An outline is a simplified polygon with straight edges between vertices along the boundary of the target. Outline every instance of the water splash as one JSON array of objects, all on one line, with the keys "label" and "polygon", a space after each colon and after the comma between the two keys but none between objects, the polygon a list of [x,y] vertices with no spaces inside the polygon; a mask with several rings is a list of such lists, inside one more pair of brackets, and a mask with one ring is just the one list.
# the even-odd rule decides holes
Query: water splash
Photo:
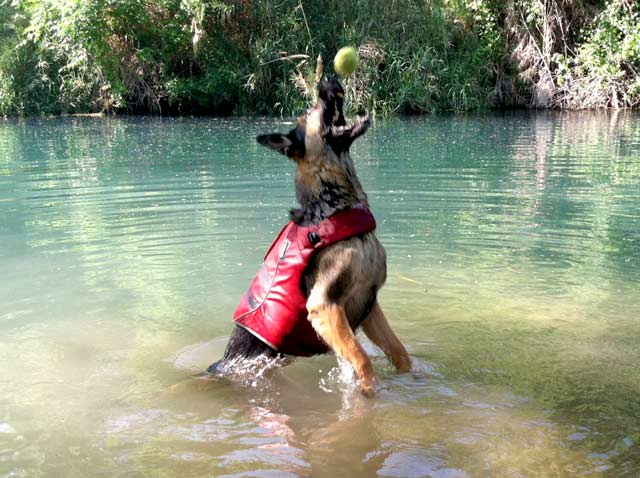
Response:
[{"label": "water splash", "polygon": [[[272,372],[281,368],[289,364],[292,360],[284,356],[274,357],[265,355],[261,355],[254,358],[248,359],[240,357],[225,362],[224,365],[218,368],[215,374],[207,374],[214,376],[222,376],[247,387],[258,388],[269,387]],[[207,378],[207,375],[202,376]]]},{"label": "water splash", "polygon": [[324,391],[328,393],[334,393],[338,392],[347,393],[354,393],[358,388],[358,380],[356,376],[355,371],[349,362],[340,357],[337,357],[337,365],[329,370],[326,374],[320,378],[319,387]]}]

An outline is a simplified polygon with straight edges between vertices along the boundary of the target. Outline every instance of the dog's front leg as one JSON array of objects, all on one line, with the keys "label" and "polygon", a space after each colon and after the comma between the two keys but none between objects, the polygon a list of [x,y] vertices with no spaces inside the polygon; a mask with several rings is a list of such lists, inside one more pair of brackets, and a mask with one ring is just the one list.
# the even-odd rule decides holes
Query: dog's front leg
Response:
[{"label": "dog's front leg", "polygon": [[343,307],[339,305],[314,300],[315,295],[313,290],[307,303],[308,318],[313,327],[320,336],[335,353],[349,362],[354,369],[359,379],[362,393],[366,396],[374,396],[376,381],[371,362],[365,351],[357,340],[350,326]]}]

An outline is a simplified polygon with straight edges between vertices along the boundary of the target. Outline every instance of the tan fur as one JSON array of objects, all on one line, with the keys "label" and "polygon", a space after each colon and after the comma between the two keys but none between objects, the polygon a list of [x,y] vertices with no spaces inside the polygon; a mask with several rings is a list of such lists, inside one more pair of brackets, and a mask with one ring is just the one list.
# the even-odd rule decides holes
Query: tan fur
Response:
[{"label": "tan fur", "polygon": [[371,361],[356,338],[348,321],[343,307],[333,303],[323,303],[325,304],[314,305],[309,310],[309,319],[313,327],[335,353],[349,361],[360,380],[362,392],[369,397],[373,394],[376,380]]},{"label": "tan fur", "polygon": [[[316,279],[307,302],[308,317],[313,327],[334,352],[352,365],[361,383],[362,392],[368,396],[372,394],[376,379],[369,359],[358,342],[353,332],[357,325],[358,316],[348,316],[348,309],[361,310],[364,302],[368,300],[372,290],[378,290],[384,283],[386,276],[386,257],[384,249],[372,232],[361,238],[352,238],[329,247],[319,253]],[[392,331],[377,301],[363,323],[365,332],[375,345],[381,348],[399,371],[406,372],[412,367],[407,351]],[[346,283],[340,297],[332,300],[328,295],[328,288],[345,270],[349,271],[350,280]]]},{"label": "tan fur", "polygon": [[386,354],[397,369],[402,372],[408,372],[411,368],[411,362],[408,353],[389,325],[378,303],[376,303],[369,315],[363,323],[363,329],[368,338]]},{"label": "tan fur", "polygon": [[312,159],[322,157],[326,146],[326,144],[323,140],[324,128],[321,121],[322,110],[319,108],[309,110],[306,119],[306,126],[305,145],[306,149],[305,162],[316,162]]},{"label": "tan fur", "polygon": [[321,181],[337,183],[347,188],[348,180],[344,170],[338,163],[331,163],[319,159],[315,161],[309,158],[308,153],[303,160],[299,162],[296,172],[296,180],[297,186],[302,188],[314,195],[318,194],[320,183]]}]

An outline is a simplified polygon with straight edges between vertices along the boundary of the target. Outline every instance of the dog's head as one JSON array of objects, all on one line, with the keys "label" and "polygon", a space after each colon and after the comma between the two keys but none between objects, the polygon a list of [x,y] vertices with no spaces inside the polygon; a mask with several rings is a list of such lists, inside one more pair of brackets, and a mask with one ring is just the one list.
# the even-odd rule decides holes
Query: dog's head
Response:
[{"label": "dog's head", "polygon": [[335,134],[340,128],[347,126],[343,111],[344,97],[344,90],[338,79],[334,76],[325,76],[318,82],[318,91],[316,104],[297,120],[296,127],[286,134],[273,133],[258,136],[257,141],[262,145],[277,151],[298,162],[303,161],[310,153],[317,158],[325,144],[329,144],[338,156],[342,152],[348,150],[354,137],[349,141],[334,141],[340,134]]},{"label": "dog's head", "polygon": [[360,118],[354,124],[347,126],[343,113],[344,91],[336,77],[323,77],[318,84],[317,103],[298,119],[296,127],[286,134],[275,133],[257,136],[258,142],[287,156],[296,162],[296,195],[303,209],[292,211],[291,218],[297,222],[313,222],[329,215],[334,211],[343,209],[357,203],[368,205],[366,196],[357,177],[349,151],[352,142],[366,131],[370,123],[367,118]]}]

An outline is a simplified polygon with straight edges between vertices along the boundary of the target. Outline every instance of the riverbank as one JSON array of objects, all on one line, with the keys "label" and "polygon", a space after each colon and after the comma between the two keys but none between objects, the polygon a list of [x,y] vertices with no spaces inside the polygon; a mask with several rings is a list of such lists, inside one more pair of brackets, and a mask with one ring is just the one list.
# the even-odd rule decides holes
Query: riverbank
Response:
[{"label": "riverbank", "polygon": [[522,107],[576,109],[589,108],[638,108],[640,100],[640,4],[626,0],[574,2],[559,1],[474,1],[435,0],[427,3],[410,0],[350,2],[340,1],[308,2],[285,0],[278,2],[177,0],[112,2],[108,1],[39,0],[28,2],[2,2],[0,10],[0,116],[49,115],[103,112],[174,115],[296,115],[308,105],[317,54],[329,60],[341,45],[358,45],[361,63],[356,73],[345,81],[351,113],[366,111],[373,115],[383,115]]}]

